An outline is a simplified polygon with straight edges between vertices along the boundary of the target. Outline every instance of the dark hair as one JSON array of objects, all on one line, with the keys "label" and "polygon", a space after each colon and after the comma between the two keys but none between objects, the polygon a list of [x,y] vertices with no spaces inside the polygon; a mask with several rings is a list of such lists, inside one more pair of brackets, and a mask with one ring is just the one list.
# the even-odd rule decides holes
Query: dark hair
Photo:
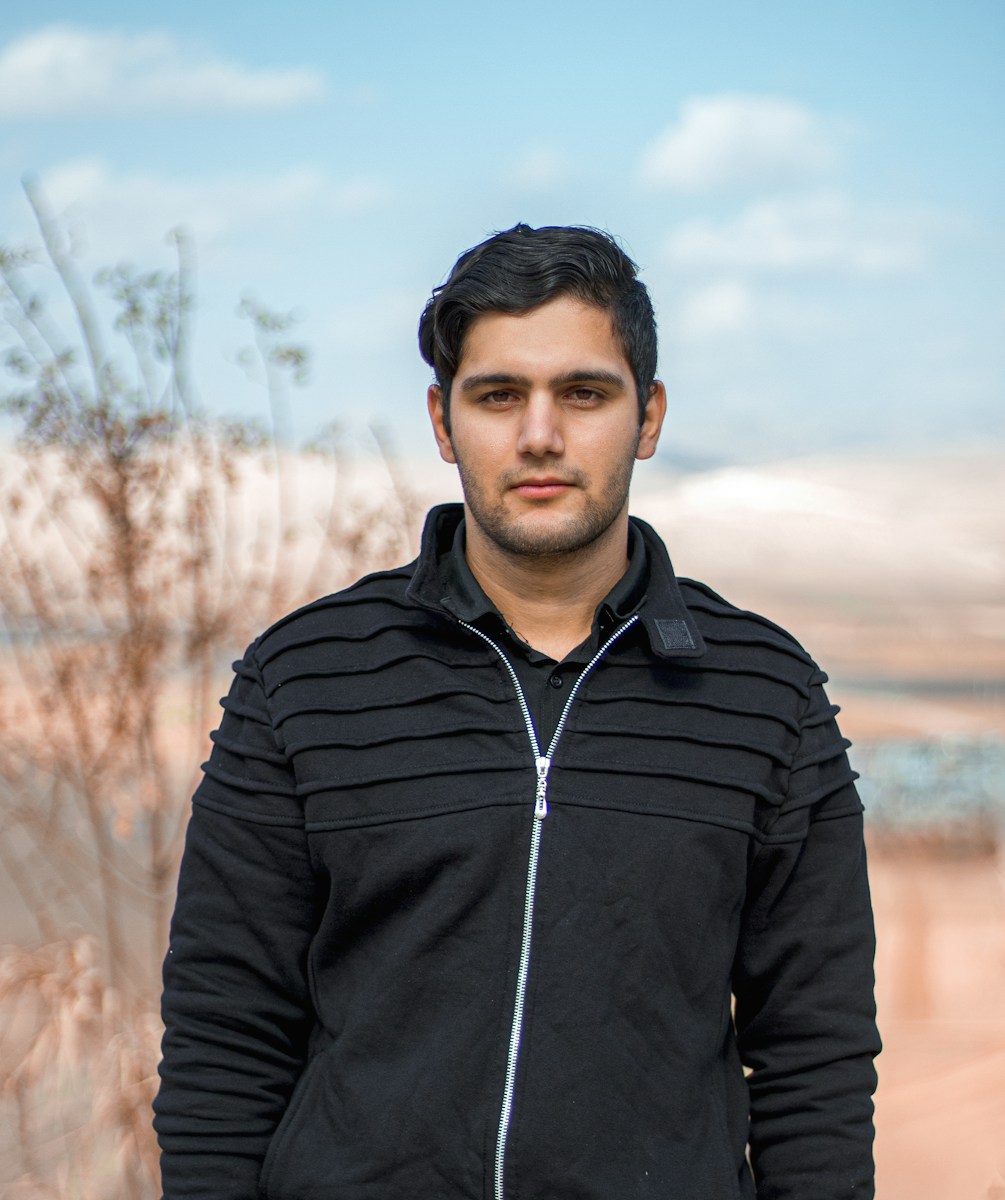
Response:
[{"label": "dark hair", "polygon": [[637,267],[608,233],[588,227],[568,226],[531,227],[519,223],[511,229],[496,234],[459,256],[445,283],[434,289],[420,319],[418,333],[420,352],[432,369],[443,394],[444,419],[449,433],[449,402],[451,385],[463,353],[465,337],[473,321],[487,312],[524,313],[565,294],[608,311],[614,334],[630,366],[636,385],[641,423],[656,371],[657,347],[656,323],[649,294],[637,276]]}]

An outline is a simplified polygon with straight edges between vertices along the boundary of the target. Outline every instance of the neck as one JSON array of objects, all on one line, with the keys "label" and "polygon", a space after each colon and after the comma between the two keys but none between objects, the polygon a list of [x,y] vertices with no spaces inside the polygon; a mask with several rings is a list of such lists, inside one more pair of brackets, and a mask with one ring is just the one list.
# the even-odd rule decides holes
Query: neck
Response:
[{"label": "neck", "polygon": [[560,661],[589,635],[597,606],[627,570],[628,523],[626,510],[596,541],[578,551],[550,556],[519,555],[506,551],[487,538],[468,513],[466,547],[466,558],[473,575],[517,635],[538,650]]}]

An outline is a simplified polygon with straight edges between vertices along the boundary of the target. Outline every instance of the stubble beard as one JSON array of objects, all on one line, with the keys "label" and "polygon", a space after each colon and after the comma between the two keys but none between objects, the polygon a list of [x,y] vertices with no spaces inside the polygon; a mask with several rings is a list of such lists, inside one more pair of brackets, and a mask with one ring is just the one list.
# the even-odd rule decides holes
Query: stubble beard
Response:
[{"label": "stubble beard", "polygon": [[[472,518],[486,537],[502,551],[514,557],[541,561],[560,558],[580,552],[601,538],[615,522],[627,503],[635,456],[633,448],[609,479],[598,497],[589,494],[589,478],[581,471],[561,471],[561,478],[582,490],[585,500],[581,511],[552,524],[550,528],[535,528],[533,521],[523,522],[509,514],[504,498],[492,503],[460,458],[456,460],[466,504]],[[513,472],[503,476],[499,483],[503,495],[524,476],[526,472]]]}]

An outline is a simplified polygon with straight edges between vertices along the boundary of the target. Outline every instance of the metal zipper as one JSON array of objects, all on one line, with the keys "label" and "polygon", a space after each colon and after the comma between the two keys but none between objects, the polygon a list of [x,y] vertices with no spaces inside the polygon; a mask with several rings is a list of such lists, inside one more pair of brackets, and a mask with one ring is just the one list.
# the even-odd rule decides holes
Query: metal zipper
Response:
[{"label": "metal zipper", "polygon": [[575,698],[584,680],[607,650],[639,617],[635,614],[609,636],[583,670],[574,684],[564,705],[546,754],[541,756],[537,735],[525,696],[514,668],[499,645],[480,629],[464,621],[458,622],[495,650],[508,672],[516,692],[534,756],[536,773],[534,819],[529,853],[520,954],[504,1086],[496,1144],[494,1179],[494,1200],[504,1200],[504,1163],[513,1103],[529,968],[538,864],[543,819],[548,815],[547,792],[548,776],[553,756]]}]

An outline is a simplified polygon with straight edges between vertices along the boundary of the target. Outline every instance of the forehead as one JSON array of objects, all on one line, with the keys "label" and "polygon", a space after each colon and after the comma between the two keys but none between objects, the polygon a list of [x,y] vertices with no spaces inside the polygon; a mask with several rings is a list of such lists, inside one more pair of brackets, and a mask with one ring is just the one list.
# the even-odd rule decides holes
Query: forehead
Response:
[{"label": "forehead", "polygon": [[535,368],[551,371],[562,365],[580,367],[586,365],[629,368],[614,332],[610,314],[603,308],[563,295],[524,313],[514,314],[495,312],[484,314],[474,320],[467,330],[457,375],[519,366],[525,375]]}]

